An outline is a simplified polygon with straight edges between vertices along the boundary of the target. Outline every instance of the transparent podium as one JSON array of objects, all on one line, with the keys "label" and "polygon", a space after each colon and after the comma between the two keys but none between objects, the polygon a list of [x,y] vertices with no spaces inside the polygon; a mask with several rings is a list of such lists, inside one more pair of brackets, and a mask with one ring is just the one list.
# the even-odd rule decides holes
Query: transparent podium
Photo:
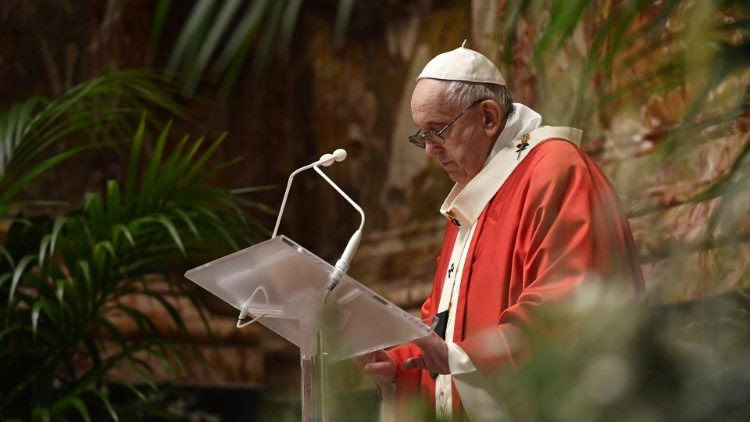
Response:
[{"label": "transparent podium", "polygon": [[328,364],[407,342],[430,334],[430,327],[345,274],[336,287],[329,291],[327,287],[334,267],[281,234],[266,241],[190,270],[185,276],[240,311],[239,327],[257,321],[300,348],[302,421],[327,421],[330,417],[328,410]]}]

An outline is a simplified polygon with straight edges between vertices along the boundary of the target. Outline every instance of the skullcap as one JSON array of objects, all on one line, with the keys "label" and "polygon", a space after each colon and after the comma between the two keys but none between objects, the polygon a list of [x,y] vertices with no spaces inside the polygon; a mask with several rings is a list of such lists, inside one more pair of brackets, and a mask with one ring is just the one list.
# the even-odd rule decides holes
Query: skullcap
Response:
[{"label": "skullcap", "polygon": [[505,85],[505,81],[502,75],[496,66],[485,56],[473,50],[464,47],[466,40],[465,40],[459,48],[440,54],[435,57],[424,67],[417,80],[427,78],[451,81],[462,81],[480,83],[487,83],[501,85]]}]

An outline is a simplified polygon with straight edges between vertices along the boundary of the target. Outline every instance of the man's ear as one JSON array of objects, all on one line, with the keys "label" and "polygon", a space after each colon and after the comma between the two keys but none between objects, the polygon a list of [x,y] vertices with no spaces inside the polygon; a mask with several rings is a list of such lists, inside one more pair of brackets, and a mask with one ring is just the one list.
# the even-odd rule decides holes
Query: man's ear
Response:
[{"label": "man's ear", "polygon": [[502,125],[503,123],[501,119],[502,113],[500,106],[494,101],[490,100],[486,100],[481,103],[481,108],[483,115],[483,129],[488,136],[493,136],[499,133],[502,129]]}]

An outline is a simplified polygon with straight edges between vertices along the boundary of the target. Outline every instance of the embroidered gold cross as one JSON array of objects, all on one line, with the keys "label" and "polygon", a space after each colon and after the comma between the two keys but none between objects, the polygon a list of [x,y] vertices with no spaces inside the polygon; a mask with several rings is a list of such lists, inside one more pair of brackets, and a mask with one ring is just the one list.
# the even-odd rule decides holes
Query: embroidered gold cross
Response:
[{"label": "embroidered gold cross", "polygon": [[530,134],[526,133],[521,138],[520,142],[517,146],[516,152],[518,153],[517,160],[520,160],[520,156],[522,151],[524,151],[529,145]]},{"label": "embroidered gold cross", "polygon": [[458,227],[460,227],[460,223],[458,219],[456,218],[454,212],[449,210],[449,211],[446,212],[446,214],[448,218],[452,223]]}]

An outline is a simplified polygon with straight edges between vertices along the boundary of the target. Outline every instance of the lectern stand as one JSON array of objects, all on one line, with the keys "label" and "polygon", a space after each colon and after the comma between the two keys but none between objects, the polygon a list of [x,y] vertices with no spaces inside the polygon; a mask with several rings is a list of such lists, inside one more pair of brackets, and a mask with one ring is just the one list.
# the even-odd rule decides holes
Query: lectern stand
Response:
[{"label": "lectern stand", "polygon": [[300,348],[301,373],[302,421],[328,421],[328,389],[327,368],[330,363],[410,341],[430,334],[430,327],[345,274],[337,286],[329,292],[326,287],[334,267],[286,237],[281,235],[188,271],[185,276],[239,310],[240,320],[249,319],[246,323],[238,322],[238,327],[257,321]]}]

